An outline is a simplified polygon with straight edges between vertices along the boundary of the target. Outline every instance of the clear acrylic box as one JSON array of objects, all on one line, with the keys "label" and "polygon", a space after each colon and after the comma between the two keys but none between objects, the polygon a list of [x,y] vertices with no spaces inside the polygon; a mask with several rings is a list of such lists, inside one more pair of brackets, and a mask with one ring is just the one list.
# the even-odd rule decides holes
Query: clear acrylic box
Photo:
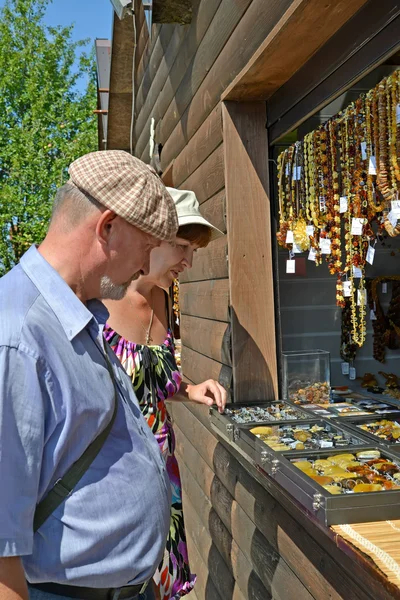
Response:
[{"label": "clear acrylic box", "polygon": [[330,353],[323,350],[311,350],[309,351],[286,351],[282,352],[283,375],[282,382],[283,400],[289,400],[297,404],[303,404],[328,403],[330,396]]}]

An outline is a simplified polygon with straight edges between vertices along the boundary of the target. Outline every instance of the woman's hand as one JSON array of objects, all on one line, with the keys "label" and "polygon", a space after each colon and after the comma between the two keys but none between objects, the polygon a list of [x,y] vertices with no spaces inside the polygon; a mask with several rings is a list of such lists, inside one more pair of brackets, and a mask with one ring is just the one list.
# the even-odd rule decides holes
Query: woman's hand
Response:
[{"label": "woman's hand", "polygon": [[186,385],[186,393],[189,401],[191,401],[210,406],[216,404],[220,413],[224,412],[225,407],[227,400],[227,391],[217,381],[210,379],[196,385]]}]

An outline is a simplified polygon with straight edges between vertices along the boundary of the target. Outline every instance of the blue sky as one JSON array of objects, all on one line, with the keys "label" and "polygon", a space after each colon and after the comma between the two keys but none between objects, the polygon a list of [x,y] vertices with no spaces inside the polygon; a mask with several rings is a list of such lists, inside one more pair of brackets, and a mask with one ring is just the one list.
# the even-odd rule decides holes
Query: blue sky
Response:
[{"label": "blue sky", "polygon": [[[93,43],[96,38],[111,38],[112,16],[112,5],[110,0],[53,0],[49,7],[46,17],[47,24],[52,25],[66,25],[75,23],[74,34],[75,39],[83,39],[89,37]],[[0,0],[2,5],[4,0]]]},{"label": "blue sky", "polygon": [[[46,24],[53,26],[58,25],[69,25],[74,22],[74,40],[90,38],[92,46],[96,38],[106,38],[111,39],[112,17],[113,10],[110,0],[53,0],[49,6],[46,17]],[[5,4],[5,0],[0,0],[0,8]]]}]

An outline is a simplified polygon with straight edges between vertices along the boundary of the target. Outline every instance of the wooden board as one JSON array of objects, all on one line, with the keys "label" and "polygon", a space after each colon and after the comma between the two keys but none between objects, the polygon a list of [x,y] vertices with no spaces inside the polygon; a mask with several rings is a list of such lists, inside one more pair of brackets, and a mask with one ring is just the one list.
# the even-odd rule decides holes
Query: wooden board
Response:
[{"label": "wooden board", "polygon": [[164,145],[185,111],[208,72],[217,58],[251,2],[251,0],[221,0],[219,7],[204,37],[198,47],[192,61],[187,69],[183,78],[166,112],[161,125],[159,141]]},{"label": "wooden board", "polygon": [[151,39],[146,46],[141,58],[138,66],[136,70],[135,78],[137,90],[139,88],[143,78],[144,73],[147,68],[149,59],[156,43],[161,30],[162,26],[161,24],[152,24],[152,32]]},{"label": "wooden board", "polygon": [[[149,40],[149,31],[145,17],[144,12],[143,3],[139,1],[138,6],[135,12],[134,18],[136,22],[136,39],[137,41],[135,61],[135,71],[138,67],[144,52],[144,50]],[[130,17],[125,17],[124,21],[126,21]]]},{"label": "wooden board", "polygon": [[246,104],[225,103],[223,107],[225,166],[225,180],[229,260],[230,301],[231,308],[234,385],[234,401],[242,402],[277,397],[278,387],[277,358],[276,354],[273,270],[268,172],[268,144],[265,127],[265,107],[264,103]]},{"label": "wooden board", "polygon": [[171,24],[164,24],[161,28],[155,43],[140,85],[137,89],[136,98],[136,125],[144,103],[147,99],[149,95],[153,81],[159,69],[164,56],[168,51],[169,44],[173,36],[179,33],[181,27]]},{"label": "wooden board", "polygon": [[[181,432],[177,429],[178,448],[177,455],[180,467],[183,487],[183,502],[186,526],[186,530],[199,547],[199,529],[201,525],[204,531],[202,545],[211,548],[209,540],[215,545],[218,551],[217,557],[221,556],[233,577],[238,589],[238,593],[243,597],[259,598],[265,600],[270,597],[265,588],[252,569],[250,560],[242,552],[212,506],[210,498],[211,486],[214,475],[211,469],[206,467],[208,492],[204,492],[204,484],[199,484],[194,460],[202,460],[194,449],[189,451],[194,456],[183,458],[179,451],[183,451],[192,444],[186,443],[186,439]],[[206,465],[202,462],[202,470]]]},{"label": "wooden board", "polygon": [[196,584],[196,593],[199,600],[224,600],[219,594],[211,578],[210,578],[207,564],[202,557],[201,553],[192,539],[190,535],[187,535],[187,540],[189,555],[193,569],[196,573],[198,577],[198,581]]},{"label": "wooden board", "polygon": [[[153,98],[151,103],[153,107],[152,113],[157,123],[157,140],[159,141],[158,131],[161,125],[161,121],[164,117],[165,113],[173,98],[199,45],[205,34],[220,4],[220,0],[207,0],[206,2],[202,1],[194,12],[191,24],[183,42],[181,51],[177,56],[175,61],[172,67],[162,92],[158,98]],[[136,132],[138,137],[136,147],[138,156],[142,155],[147,142],[144,132],[148,130],[150,122],[150,117],[141,133]]]},{"label": "wooden board", "polygon": [[191,269],[187,269],[180,275],[180,282],[183,283],[215,279],[223,279],[228,277],[228,259],[227,236],[222,236],[212,241],[207,247],[198,249],[193,260],[193,265]]},{"label": "wooden board", "polygon": [[318,0],[294,0],[288,9],[265,39],[249,62],[238,75],[223,95],[223,100],[233,100],[237,101],[266,99],[289,79],[345,22],[353,16],[367,0],[327,0],[323,3]]},{"label": "wooden board", "polygon": [[[343,66],[350,58],[359,53],[359,49],[364,46],[366,40],[370,40],[392,20],[394,15],[400,11],[397,0],[384,0],[378,3],[368,2],[360,9],[359,13],[339,29],[281,88],[271,96],[268,102],[268,126],[272,125],[306,96],[314,91],[321,82]],[[362,22],[362,27],[357,27],[356,22]]]},{"label": "wooden board", "polygon": [[224,233],[226,233],[226,208],[225,189],[223,189],[206,201],[201,205],[201,211],[202,215],[216,227]]},{"label": "wooden board", "polygon": [[192,381],[196,384],[200,383],[208,379],[213,379],[219,382],[230,394],[232,372],[231,368],[206,356],[194,351],[189,348],[183,347],[181,360],[183,373]]},{"label": "wooden board", "polygon": [[174,173],[174,187],[179,187],[204,161],[216,148],[222,141],[222,128],[221,107],[220,103],[211,113],[181,153],[176,157]]},{"label": "wooden board", "polygon": [[[189,452],[185,460],[196,461],[196,455],[199,454],[210,470],[214,474],[214,457],[219,442],[215,435],[196,418],[191,411],[191,408],[198,407],[208,414],[208,407],[187,402],[189,403],[177,403],[173,404],[173,411],[172,411],[174,426],[178,427],[187,440],[201,440],[201,443],[186,447],[185,452]],[[211,487],[214,475],[208,477],[207,471],[203,470],[201,475],[197,478],[199,485],[207,484],[203,488],[206,495],[210,497],[211,491]],[[232,496],[231,486],[229,490]]]},{"label": "wooden board", "polygon": [[[357,82],[380,65],[395,52],[400,50],[400,39],[398,33],[400,29],[400,8],[397,2],[390,2],[392,9],[386,15],[387,25],[380,29],[377,23],[374,27],[378,27],[376,35],[368,36],[367,32],[357,52],[351,51],[347,60],[327,77],[311,92],[303,97],[297,104],[270,127],[269,131],[271,139],[271,143],[297,127],[309,117],[314,115],[333,100],[349,89],[357,86]],[[353,20],[345,26],[353,33],[355,25]],[[340,38],[335,42],[345,44],[345,38],[343,42],[339,41],[343,32],[341,29],[335,37]],[[384,3],[378,8],[384,11]],[[394,3],[397,15],[394,19]],[[356,23],[358,15],[353,18]],[[356,38],[353,43],[358,43]],[[313,69],[312,63],[309,69]]]},{"label": "wooden board", "polygon": [[166,168],[161,177],[164,183],[167,187],[173,187],[173,170],[174,162],[173,160],[167,168]]},{"label": "wooden board", "polygon": [[228,324],[200,318],[183,315],[181,319],[180,328],[182,343],[185,347],[196,351],[213,359],[229,366],[231,362],[230,355],[230,332]]},{"label": "wooden board", "polygon": [[113,20],[113,38],[111,58],[109,104],[107,135],[107,145],[108,149],[118,149],[129,150],[129,143],[131,119],[132,99],[132,66],[133,60],[134,38],[133,19],[125,19],[121,21],[116,16]]},{"label": "wooden board", "polygon": [[[166,162],[177,155],[188,142],[220,100],[221,95],[264,40],[289,5],[291,0],[253,0],[240,22],[195,94],[190,104],[172,133],[164,143],[164,158]],[[245,45],[242,40],[246,39]]]},{"label": "wooden board", "polygon": [[[135,124],[135,135],[139,136],[151,116],[154,102],[149,101],[150,98],[156,99],[161,93],[176,57],[181,47],[182,42],[187,32],[188,26],[172,25],[164,25],[159,38],[159,45],[155,47],[154,52],[149,62],[148,68],[143,78],[143,84],[138,93],[137,104],[137,116]],[[161,35],[165,32],[164,37]]]},{"label": "wooden board", "polygon": [[[235,598],[258,598],[262,600],[267,600],[270,596],[252,569],[249,560],[245,557],[216,513],[211,507],[211,503],[198,486],[196,480],[179,456],[179,461],[183,471],[184,485],[186,491],[183,496],[186,529],[196,546],[208,549],[208,555],[213,555],[213,562],[215,561],[219,572],[221,556],[233,579],[235,588]],[[207,520],[200,519],[198,511],[199,497],[202,504],[207,502]],[[227,596],[227,589],[224,585],[224,600]],[[217,553],[212,551],[213,545],[217,549]],[[258,586],[254,586],[257,580]],[[223,566],[222,572],[226,571]]]},{"label": "wooden board", "polygon": [[210,155],[180,186],[181,189],[193,190],[195,192],[199,202],[201,204],[214,195],[224,187],[224,153],[223,144],[220,144]]},{"label": "wooden board", "polygon": [[222,280],[209,281],[189,283],[185,283],[180,286],[180,304],[182,314],[201,317],[219,321],[229,322],[229,316],[228,308],[229,304],[229,281],[226,279]]}]

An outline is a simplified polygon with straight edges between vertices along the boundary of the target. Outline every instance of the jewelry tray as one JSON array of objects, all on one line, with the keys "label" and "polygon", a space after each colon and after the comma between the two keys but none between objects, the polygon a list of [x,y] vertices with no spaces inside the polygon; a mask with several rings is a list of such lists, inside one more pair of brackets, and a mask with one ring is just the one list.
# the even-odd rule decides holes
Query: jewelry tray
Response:
[{"label": "jewelry tray", "polygon": [[[390,460],[400,466],[400,456],[376,439],[371,443],[371,436],[349,426],[347,418],[313,419],[308,412],[304,414],[300,407],[284,401],[288,405],[299,410],[300,419],[244,423],[240,424],[233,421],[229,414],[220,414],[216,408],[210,408],[210,419],[212,428],[226,441],[232,445],[243,457],[256,467],[261,474],[272,479],[289,493],[320,522],[327,526],[348,523],[356,523],[400,518],[400,489],[361,493],[349,493],[338,495],[332,495],[315,481],[291,464],[291,459],[303,460],[349,453],[354,454],[362,450],[379,450],[382,457]],[[288,451],[275,451],[249,431],[254,427],[262,426],[303,425],[314,425],[318,423],[328,425],[343,433],[348,432],[354,445],[339,448],[314,450]],[[257,407],[266,408],[276,401],[240,404],[236,403],[227,405],[227,410],[249,407]],[[376,414],[369,417],[352,418],[352,423],[356,420],[377,420]]]},{"label": "jewelry tray", "polygon": [[299,422],[274,423],[268,424],[269,427],[276,428],[281,428],[288,425],[303,428],[310,428],[316,426],[322,427],[329,432],[341,435],[347,440],[348,444],[344,446],[337,446],[330,448],[320,448],[297,450],[289,448],[286,450],[276,450],[272,448],[250,431],[250,430],[260,425],[238,425],[235,430],[234,437],[236,443],[257,465],[261,467],[270,475],[273,462],[278,456],[283,456],[287,453],[296,452],[299,456],[307,455],[311,452],[328,450],[332,449],[337,453],[346,453],[356,451],[364,448],[367,442],[360,432],[356,433],[343,427],[341,423],[335,422],[331,420],[309,420]]},{"label": "jewelry tray", "polygon": [[[327,526],[332,525],[379,521],[400,518],[400,489],[361,493],[351,493],[336,495],[330,493],[292,464],[291,460],[301,460],[323,458],[338,454],[336,448],[335,450],[304,453],[287,453],[272,462],[269,475],[278,483],[322,523]],[[369,445],[362,448],[364,450],[379,450],[382,458],[388,459],[400,467],[400,457],[384,447]],[[362,449],[353,448],[354,453]]]},{"label": "jewelry tray", "polygon": [[395,454],[400,454],[400,437],[397,443],[395,442],[386,440],[378,436],[371,432],[360,429],[358,426],[363,424],[372,423],[385,420],[386,421],[395,421],[400,424],[400,412],[398,416],[394,415],[378,415],[353,417],[350,419],[346,419],[346,421],[343,425],[343,429],[353,432],[357,436],[361,435],[368,439],[370,443],[377,444],[387,447]]},{"label": "jewelry tray", "polygon": [[[247,425],[256,426],[277,424],[284,423],[293,423],[305,421],[309,422],[319,420],[314,418],[300,407],[293,404],[287,401],[279,400],[272,400],[270,401],[259,402],[237,403],[227,404],[223,414],[219,413],[217,409],[213,407],[210,408],[210,417],[211,425],[218,433],[222,434],[230,441],[236,441],[237,432],[240,425]],[[271,409],[273,405],[281,405],[289,411],[294,413],[297,416],[293,418],[274,418],[274,414],[262,421],[255,420],[244,423],[240,423],[235,420],[233,416],[229,414],[229,411],[235,411],[248,408],[252,410],[259,408],[265,410]]]}]

